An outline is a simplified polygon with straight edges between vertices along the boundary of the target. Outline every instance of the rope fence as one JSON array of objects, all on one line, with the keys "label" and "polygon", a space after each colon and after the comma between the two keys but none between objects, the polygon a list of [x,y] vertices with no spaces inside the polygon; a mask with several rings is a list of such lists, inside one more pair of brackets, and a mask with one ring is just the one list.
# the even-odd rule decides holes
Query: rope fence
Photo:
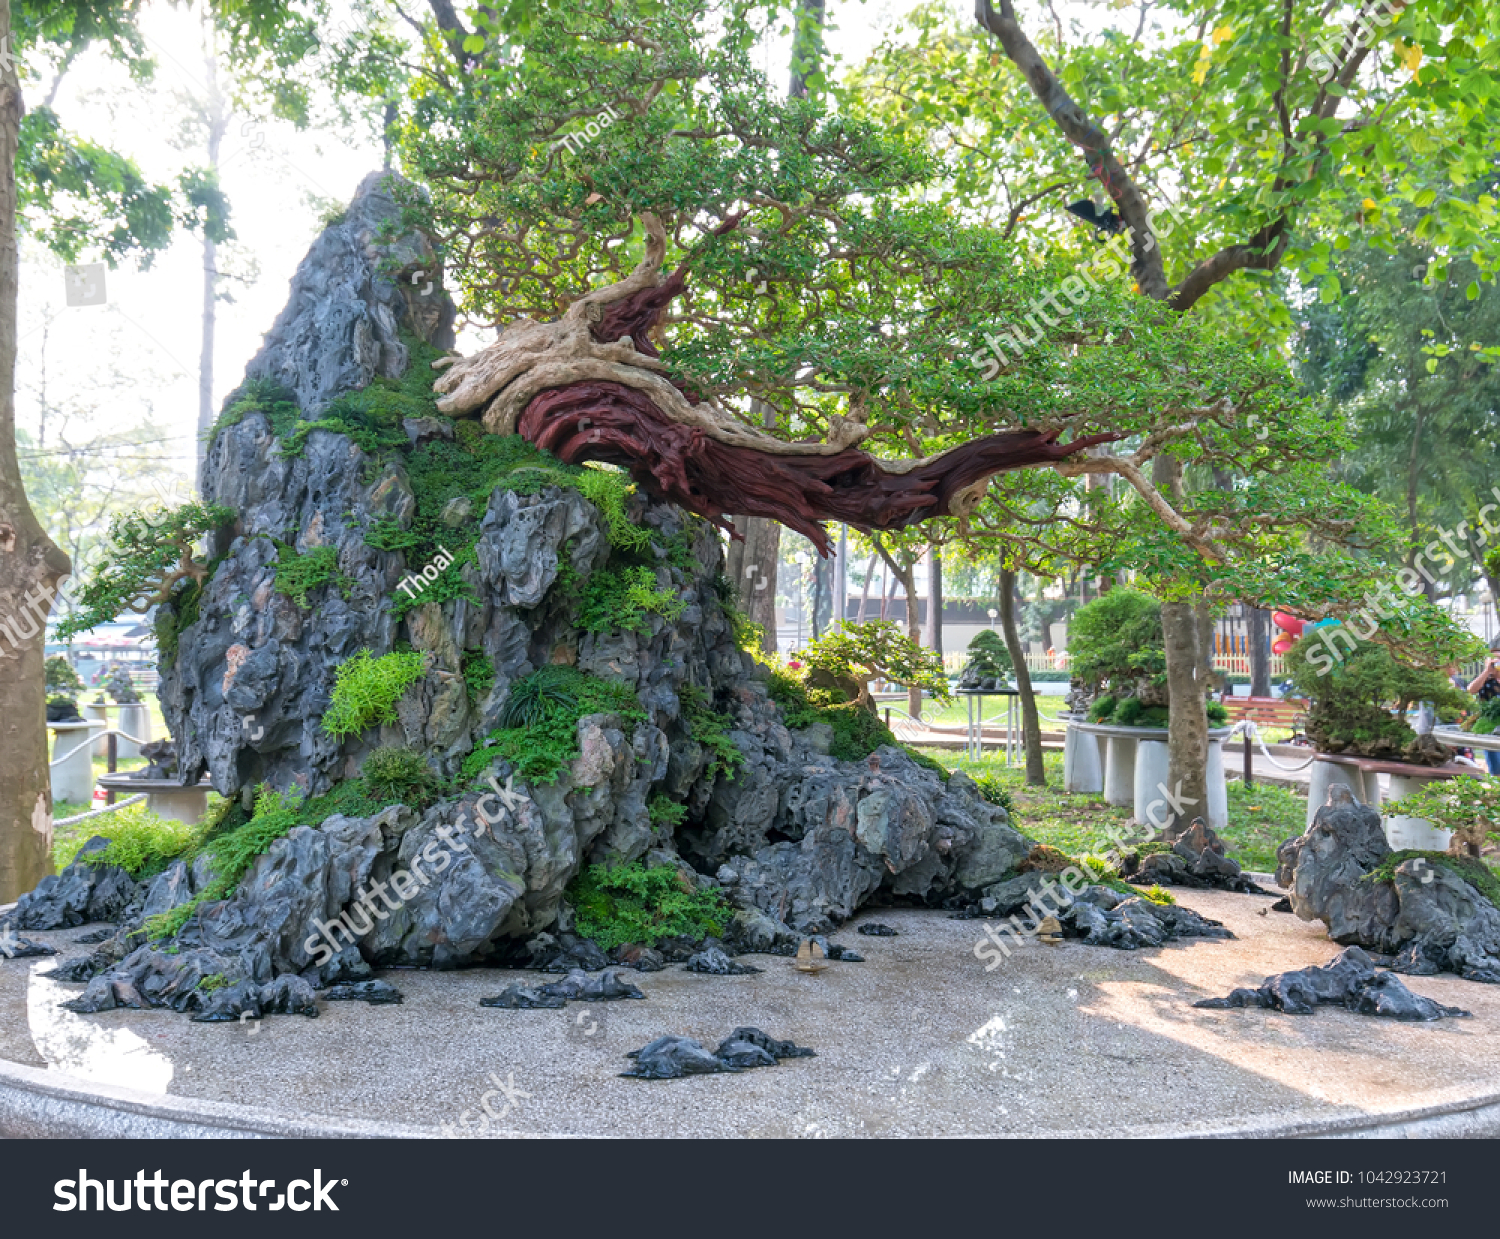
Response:
[{"label": "rope fence", "polygon": [[63,819],[58,819],[53,822],[54,827],[73,825],[95,817],[115,812],[125,807],[145,801],[147,797],[147,793],[140,793],[129,797],[112,805],[89,811]]}]

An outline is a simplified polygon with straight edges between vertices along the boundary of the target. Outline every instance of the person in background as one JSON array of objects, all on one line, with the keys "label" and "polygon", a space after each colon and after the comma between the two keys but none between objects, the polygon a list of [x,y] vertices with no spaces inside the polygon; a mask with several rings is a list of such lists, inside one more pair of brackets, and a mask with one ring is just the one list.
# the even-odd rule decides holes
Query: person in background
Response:
[{"label": "person in background", "polygon": [[[1500,641],[1491,647],[1491,652],[1478,676],[1467,686],[1466,690],[1478,698],[1481,702],[1488,701],[1500,696],[1500,668],[1497,664],[1496,654],[1500,649]],[[1500,774],[1500,751],[1488,750],[1484,753],[1490,774]]]}]

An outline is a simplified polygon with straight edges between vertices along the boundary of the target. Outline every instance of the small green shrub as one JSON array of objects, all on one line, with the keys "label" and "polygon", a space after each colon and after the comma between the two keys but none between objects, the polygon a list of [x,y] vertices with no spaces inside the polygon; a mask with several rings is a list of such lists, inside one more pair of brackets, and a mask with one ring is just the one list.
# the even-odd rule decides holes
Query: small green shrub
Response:
[{"label": "small green shrub", "polygon": [[375,658],[369,649],[364,649],[338,667],[330,707],[322,718],[324,732],[339,739],[358,734],[374,725],[394,721],[396,705],[405,693],[423,674],[423,656],[416,651],[394,652]]},{"label": "small green shrub", "polygon": [[614,868],[597,865],[590,866],[568,887],[568,898],[575,911],[575,931],[607,950],[627,944],[650,946],[667,937],[683,936],[697,941],[708,935],[721,936],[733,913],[717,890],[699,891],[673,866],[648,868],[638,862]]},{"label": "small green shrub", "polygon": [[226,976],[221,973],[204,975],[198,983],[197,990],[205,994],[211,994],[227,986],[229,982]]},{"label": "small green shrub", "polygon": [[[200,827],[163,818],[151,812],[142,803],[121,809],[109,815],[108,822],[100,827],[99,833],[109,840],[108,847],[88,858],[89,863],[95,865],[118,865],[138,880],[159,873],[172,861],[188,853],[201,837]],[[76,848],[62,863],[72,863]],[[87,840],[79,837],[78,846]]]},{"label": "small green shrub", "polygon": [[1227,706],[1221,701],[1211,700],[1206,703],[1206,710],[1209,726],[1216,728],[1227,726],[1229,721],[1229,712]]},{"label": "small green shrub", "polygon": [[1112,694],[1104,694],[1095,699],[1090,706],[1087,713],[1088,721],[1097,723],[1104,722],[1111,718],[1119,704],[1119,698]]},{"label": "small green shrub", "polygon": [[983,799],[1004,809],[1009,816],[1014,814],[1013,794],[994,776],[980,773],[975,773],[970,776],[978,788],[980,794]]},{"label": "small green shrub", "polygon": [[686,819],[687,807],[663,794],[656,794],[648,804],[648,817],[653,827],[666,827],[674,829]]},{"label": "small green shrub", "polygon": [[83,691],[85,686],[72,666],[64,656],[56,655],[45,660],[45,688],[48,693],[72,694]]},{"label": "small green shrub", "polygon": [[499,719],[500,728],[506,730],[537,726],[549,718],[565,714],[577,717],[578,698],[575,690],[578,672],[566,666],[547,665],[511,686]]},{"label": "small green shrub", "polygon": [[782,710],[788,728],[799,729],[821,722],[833,728],[834,736],[829,755],[840,760],[860,760],[884,745],[898,745],[897,739],[875,712],[856,702],[843,700],[836,690],[814,688],[791,671],[773,665],[768,688],[770,697]]},{"label": "small green shrub", "polygon": [[308,596],[310,592],[325,585],[337,584],[347,598],[350,581],[338,568],[338,550],[332,546],[319,546],[299,555],[293,546],[277,541],[278,554],[275,575],[276,589],[305,609],[309,606]]},{"label": "small green shrub", "polygon": [[368,794],[375,800],[382,803],[400,802],[420,809],[433,798],[438,790],[438,781],[421,753],[402,747],[381,747],[366,756],[361,772]]},{"label": "small green shrub", "polygon": [[[465,778],[473,779],[501,757],[512,764],[517,775],[531,783],[552,783],[579,752],[577,732],[579,719],[592,714],[620,714],[628,731],[648,717],[631,689],[570,667],[549,666],[512,685],[505,710],[516,696],[537,696],[541,702],[532,722],[497,729],[490,734],[486,745],[467,757],[462,767]],[[545,694],[536,694],[533,683],[541,676],[547,687]]]},{"label": "small green shrub", "polygon": [[674,622],[686,607],[681,598],[669,588],[657,588],[655,569],[644,565],[617,567],[607,565],[594,572],[587,581],[578,618],[579,627],[590,633],[632,631],[645,635],[651,631],[648,615],[656,615]]},{"label": "small green shrub", "polygon": [[708,691],[694,686],[685,686],[680,694],[682,717],[692,739],[707,749],[711,756],[710,761],[704,772],[704,777],[711,779],[722,773],[731,777],[744,761],[743,754],[727,736],[732,724],[729,718],[714,711]]},{"label": "small green shrub", "polygon": [[486,656],[464,659],[462,671],[466,685],[468,701],[473,706],[477,706],[489,693],[493,687],[496,675],[492,660]]}]

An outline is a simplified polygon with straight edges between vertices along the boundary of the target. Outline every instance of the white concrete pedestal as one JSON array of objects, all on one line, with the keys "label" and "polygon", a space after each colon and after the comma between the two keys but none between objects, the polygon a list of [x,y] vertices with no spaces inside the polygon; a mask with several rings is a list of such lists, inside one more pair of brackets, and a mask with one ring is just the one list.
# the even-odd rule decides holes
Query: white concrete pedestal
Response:
[{"label": "white concrete pedestal", "polygon": [[53,801],[85,802],[91,804],[94,786],[93,747],[87,741],[89,734],[105,725],[97,721],[87,720],[80,722],[56,722],[48,725],[55,734],[51,772],[51,785]]},{"label": "white concrete pedestal", "polygon": [[1226,828],[1229,823],[1226,780],[1224,771],[1223,740],[1211,738],[1206,769],[1207,810],[1204,815],[1209,827],[1217,831]]},{"label": "white concrete pedestal", "polygon": [[[1437,828],[1427,819],[1393,813],[1382,816],[1382,825],[1389,845],[1395,850],[1446,851],[1453,832]],[[1402,798],[1418,792],[1433,779],[1417,776],[1391,774],[1389,805],[1394,808]]]},{"label": "white concrete pedestal", "polygon": [[1137,755],[1137,738],[1111,734],[1107,739],[1103,788],[1104,799],[1110,804],[1123,807],[1135,807],[1135,782],[1134,773]]},{"label": "white concrete pedestal", "polygon": [[115,792],[122,798],[144,792],[147,796],[146,809],[164,818],[192,825],[200,821],[207,809],[207,797],[212,788],[208,782],[184,786],[171,779],[145,779],[133,778],[128,775],[105,775],[98,780],[100,786]]},{"label": "white concrete pedestal", "polygon": [[1133,812],[1136,820],[1158,830],[1167,825],[1172,809],[1167,796],[1167,786],[1169,753],[1168,744],[1163,740],[1143,739],[1137,742],[1133,794]]},{"label": "white concrete pedestal", "polygon": [[1096,795],[1102,792],[1104,785],[1103,763],[1100,738],[1070,725],[1066,729],[1064,763],[1064,789],[1066,793]]}]

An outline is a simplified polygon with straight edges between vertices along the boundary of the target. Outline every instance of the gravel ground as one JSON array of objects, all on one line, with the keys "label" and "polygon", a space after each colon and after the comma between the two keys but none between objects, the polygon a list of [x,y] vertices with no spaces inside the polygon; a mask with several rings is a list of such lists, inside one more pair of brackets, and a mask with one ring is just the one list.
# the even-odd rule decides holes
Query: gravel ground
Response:
[{"label": "gravel ground", "polygon": [[[648,999],[529,1012],[481,1008],[478,999],[530,974],[497,971],[384,973],[407,997],[403,1006],[326,1003],[321,1018],[279,1017],[238,1025],[202,1025],[168,1012],[113,1012],[81,1018],[55,1008],[79,989],[35,977],[55,961],[0,961],[0,1057],[130,1087],[316,1116],[333,1116],[478,1135],[677,1136],[983,1136],[1208,1134],[1397,1111],[1500,1092],[1500,989],[1445,977],[1407,979],[1412,990],[1473,1011],[1476,1018],[1413,1027],[1326,1009],[1309,1018],[1267,1012],[1194,1010],[1190,1002],[1336,955],[1321,926],[1266,910],[1270,899],[1213,892],[1186,892],[1180,902],[1227,924],[1240,937],[1232,942],[1196,941],[1144,953],[1029,942],[989,973],[972,953],[983,924],[924,911],[882,910],[868,915],[898,929],[898,938],[864,938],[849,924],[834,937],[867,956],[809,977],[776,956],[741,957],[766,969],[760,976],[712,977],[672,970],[635,977]],[[622,1079],[626,1053],[669,1031],[698,1038],[710,1048],[740,1024],[817,1049],[817,1056],[740,1074],[665,1081]],[[63,947],[84,930],[30,935]]]}]

